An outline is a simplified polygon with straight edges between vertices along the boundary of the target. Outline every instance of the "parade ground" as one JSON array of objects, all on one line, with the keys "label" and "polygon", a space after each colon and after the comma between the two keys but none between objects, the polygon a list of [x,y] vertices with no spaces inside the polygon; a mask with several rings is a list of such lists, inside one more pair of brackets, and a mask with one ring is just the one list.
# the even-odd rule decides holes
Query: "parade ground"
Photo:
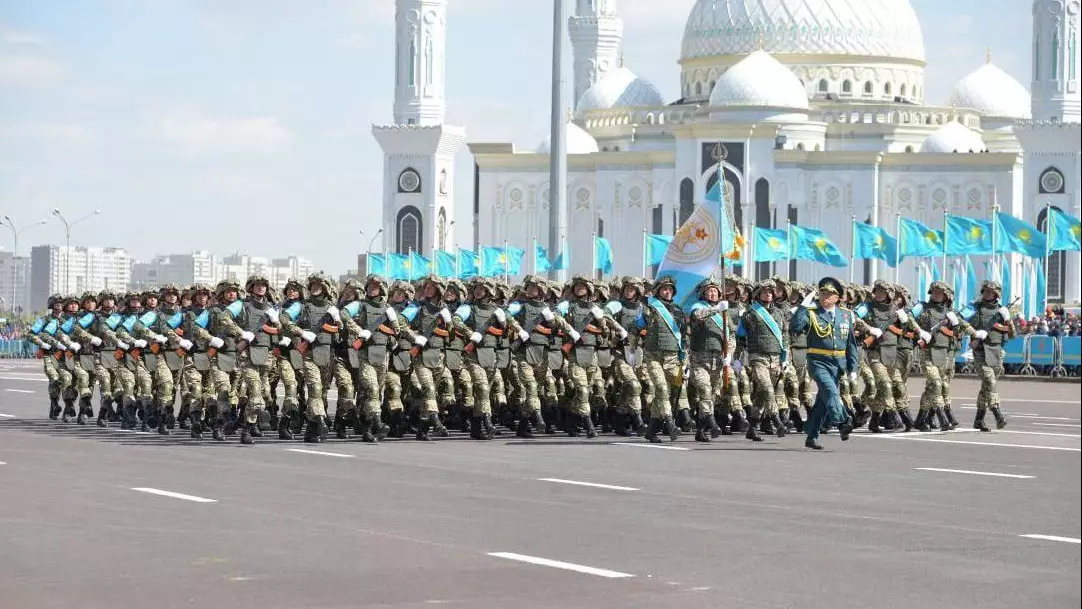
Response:
[{"label": "parade ground", "polygon": [[[961,428],[949,433],[870,434],[864,429],[843,444],[835,433],[822,437],[826,451],[806,451],[800,435],[753,444],[736,435],[701,445],[686,433],[678,442],[652,446],[640,438],[543,436],[522,441],[506,430],[493,442],[473,442],[461,434],[429,443],[393,439],[377,445],[332,440],[318,446],[263,437],[255,446],[192,440],[178,428],[170,437],[48,421],[46,384],[37,361],[0,363],[0,603],[4,609],[68,608],[97,609],[206,607],[257,608],[720,608],[1063,608],[1080,606],[1080,484],[1080,384],[1010,380],[999,384],[1009,427],[986,434],[971,430],[977,382],[958,378],[951,387]],[[920,395],[919,378],[910,381],[910,396]]]}]

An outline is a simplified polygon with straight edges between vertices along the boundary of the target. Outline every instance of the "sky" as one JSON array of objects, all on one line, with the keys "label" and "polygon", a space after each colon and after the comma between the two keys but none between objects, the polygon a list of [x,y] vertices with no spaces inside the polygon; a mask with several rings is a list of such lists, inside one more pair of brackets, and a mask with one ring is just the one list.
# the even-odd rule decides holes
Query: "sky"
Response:
[{"label": "sky", "polygon": [[[354,267],[357,256],[381,224],[382,152],[370,133],[371,125],[391,123],[393,95],[393,1],[385,0],[0,0],[0,212],[26,227],[58,207],[71,221],[101,211],[72,229],[72,244],[124,247],[137,259],[203,249],[222,255],[238,252],[274,257],[302,255],[329,272],[342,273]],[[466,127],[467,141],[511,141],[521,148],[534,148],[548,133],[552,2],[537,0],[450,0],[448,20],[447,122]],[[926,54],[926,102],[946,105],[952,84],[983,63],[990,46],[994,63],[1029,87],[1031,3],[1027,0],[911,0],[922,24]],[[679,52],[685,20],[695,0],[620,0],[626,66],[658,86],[668,100],[679,98]],[[472,208],[472,161],[464,146],[456,161],[456,203],[460,219]],[[20,239],[20,254],[39,243],[64,243],[64,227],[55,220],[27,229]],[[471,222],[457,222],[457,243],[472,243]],[[0,230],[0,246],[11,249],[10,233]]]}]

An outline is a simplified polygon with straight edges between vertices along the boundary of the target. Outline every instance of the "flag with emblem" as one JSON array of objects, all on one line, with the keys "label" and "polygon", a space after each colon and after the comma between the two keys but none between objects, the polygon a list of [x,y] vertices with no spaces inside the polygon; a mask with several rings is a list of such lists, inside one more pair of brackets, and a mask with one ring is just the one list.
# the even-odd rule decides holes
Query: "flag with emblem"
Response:
[{"label": "flag with emblem", "polygon": [[373,274],[381,276],[387,276],[387,271],[386,258],[384,254],[368,254],[366,257],[367,274]]},{"label": "flag with emblem", "polygon": [[526,250],[521,248],[513,247],[505,247],[505,258],[506,274],[513,276],[519,276],[522,272],[522,264],[526,255]]},{"label": "flag with emblem", "polygon": [[845,267],[849,263],[836,244],[832,241],[820,230],[801,227],[794,224],[790,225],[791,237],[790,247],[794,259],[814,261],[836,267]]},{"label": "flag with emblem", "polygon": [[468,279],[478,275],[480,269],[477,252],[470,250],[459,248],[458,252],[459,266],[459,279]]},{"label": "flag with emblem", "polygon": [[753,226],[753,233],[754,237],[752,255],[755,262],[773,262],[789,259],[789,248],[788,231],[784,229],[767,229]]},{"label": "flag with emblem", "polygon": [[943,232],[932,229],[917,221],[906,218],[901,218],[899,223],[900,229],[898,238],[901,257],[928,257],[941,256],[943,252]]},{"label": "flag with emblem", "polygon": [[718,181],[695,208],[689,217],[676,231],[658,270],[657,277],[670,276],[676,280],[677,292],[673,301],[688,306],[694,298],[694,288],[703,279],[715,273],[723,253],[728,254],[737,249],[739,244],[728,214],[722,201],[721,182]]},{"label": "flag with emblem", "polygon": [[855,237],[854,254],[854,259],[877,259],[885,261],[889,267],[894,267],[900,258],[897,254],[898,244],[896,239],[887,233],[885,229],[865,223],[854,221],[854,233]]},{"label": "flag with emblem", "polygon": [[444,250],[436,250],[435,255],[435,271],[437,275],[443,278],[452,277],[457,277],[457,260],[455,254]]},{"label": "flag with emblem", "polygon": [[1053,207],[1049,207],[1048,224],[1048,248],[1050,252],[1059,251],[1082,251],[1082,223],[1079,218],[1072,217]]},{"label": "flag with emblem", "polygon": [[418,278],[423,277],[431,273],[432,268],[430,259],[415,251],[410,252],[410,263],[409,267],[412,278]]},{"label": "flag with emblem", "polygon": [[507,255],[503,247],[482,246],[480,253],[480,270],[479,274],[484,277],[500,276],[506,274],[507,260]]},{"label": "flag with emblem", "polygon": [[410,280],[410,260],[408,254],[392,253],[388,257],[388,264],[390,271],[390,278],[397,280]]},{"label": "flag with emblem", "polygon": [[946,215],[945,240],[946,254],[951,256],[974,255],[991,255],[993,250],[992,237],[993,231],[990,220],[979,220],[962,216]]},{"label": "flag with emblem", "polygon": [[995,216],[997,234],[996,235],[996,253],[1017,253],[1036,258],[1044,257],[1046,250],[1046,239],[1044,234],[1040,232],[1033,226],[1013,216],[998,211]]}]

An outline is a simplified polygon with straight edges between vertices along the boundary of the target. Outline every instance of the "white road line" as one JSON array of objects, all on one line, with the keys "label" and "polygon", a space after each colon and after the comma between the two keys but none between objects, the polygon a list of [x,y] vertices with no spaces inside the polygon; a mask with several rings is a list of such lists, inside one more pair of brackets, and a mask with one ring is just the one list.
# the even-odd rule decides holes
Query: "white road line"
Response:
[{"label": "white road line", "polygon": [[329,452],[290,448],[292,449],[285,449],[290,452],[334,457],[345,458],[353,458],[355,455],[348,454]]},{"label": "white road line", "polygon": [[133,487],[131,490],[167,497],[201,503],[215,503],[217,500],[179,493],[158,489],[146,487]]},{"label": "white road line", "polygon": [[952,473],[972,475],[1021,479],[1033,479],[1035,476],[1012,474],[976,471],[970,470],[949,469],[941,468],[916,468],[914,469],[922,471],[939,472]]},{"label": "white road line", "polygon": [[0,413],[0,418],[8,419],[12,419],[17,418],[15,415]]},{"label": "white road line", "polygon": [[33,390],[13,389],[9,388],[5,390],[8,392],[30,394],[37,393]]},{"label": "white road line", "polygon": [[0,376],[0,380],[28,381],[48,382],[48,378],[38,377],[19,377],[11,376],[3,375],[5,376]]},{"label": "white road line", "polygon": [[892,438],[898,440],[917,441],[969,445],[1017,448],[1053,450],[1058,451],[1082,452],[1082,448],[1061,447],[1034,445],[1013,444],[1005,443],[981,442],[957,440],[951,440],[940,438],[893,435],[885,435],[881,437]]},{"label": "white road line", "polygon": [[1047,436],[1060,437],[1082,438],[1082,434],[1073,434],[1049,432],[1026,431],[1012,430],[999,430],[995,433],[1003,433],[1025,435]]},{"label": "white road line", "polygon": [[553,560],[514,553],[504,552],[492,552],[486,554],[489,556],[527,563],[537,565],[572,571],[612,579],[631,578],[635,575],[620,572]]},{"label": "white road line", "polygon": [[[1040,415],[1020,414],[1008,412],[1007,415],[1013,418],[1030,418],[1051,420],[1070,421],[1080,421],[1080,419],[1067,417],[1048,416]],[[976,410],[976,407],[972,406],[964,406],[961,408],[968,410]]]},{"label": "white road line", "polygon": [[637,491],[642,490],[638,488],[622,486],[602,484],[554,478],[540,478],[537,480],[548,482],[565,484],[578,486],[598,488],[621,491]]},{"label": "white road line", "polygon": [[0,465],[5,465],[8,463],[0,461]]},{"label": "white road line", "polygon": [[1023,534],[1018,537],[1042,540],[1055,541],[1076,544],[1082,543],[1082,539],[1048,535],[1036,534]]},{"label": "white road line", "polygon": [[1037,426],[1060,427],[1078,428],[1082,427],[1082,425],[1076,424],[1047,423],[1034,422],[1030,424]]},{"label": "white road line", "polygon": [[624,446],[639,447],[680,451],[689,451],[690,448],[673,446],[662,444],[644,443],[618,442],[614,442],[610,445],[619,446]]}]

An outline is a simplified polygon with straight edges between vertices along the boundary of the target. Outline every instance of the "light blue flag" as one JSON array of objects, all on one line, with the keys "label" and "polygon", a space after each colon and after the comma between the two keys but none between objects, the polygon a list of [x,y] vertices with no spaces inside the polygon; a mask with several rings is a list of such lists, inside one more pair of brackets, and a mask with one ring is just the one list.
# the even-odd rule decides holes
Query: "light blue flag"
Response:
[{"label": "light blue flag", "polygon": [[927,293],[929,288],[928,273],[927,265],[923,262],[917,262],[917,292],[914,298],[918,301],[922,301],[927,297]]},{"label": "light blue flag", "polygon": [[457,260],[455,254],[444,250],[436,250],[435,255],[435,272],[440,277],[457,277],[458,273],[456,268],[457,266]]},{"label": "light blue flag", "polygon": [[946,255],[953,256],[959,256],[967,254],[980,255],[992,255],[992,228],[990,220],[978,220],[962,216],[946,215],[945,238]]},{"label": "light blue flag", "polygon": [[389,274],[391,279],[400,280],[406,280],[410,279],[410,262],[408,254],[392,253],[389,256]]},{"label": "light blue flag", "polygon": [[505,250],[507,274],[513,276],[519,276],[522,272],[522,264],[526,254],[526,250],[521,248],[509,247]]},{"label": "light blue flag", "polygon": [[387,273],[387,269],[386,258],[384,254],[368,254],[366,259],[367,263],[367,270],[369,274],[373,274],[386,277]]},{"label": "light blue flag", "polygon": [[478,275],[480,269],[477,252],[470,250],[459,248],[458,252],[459,262],[459,279],[468,279]]},{"label": "light blue flag", "polygon": [[543,273],[553,269],[553,264],[549,260],[547,250],[539,244],[535,243],[534,247],[535,267],[535,273]]},{"label": "light blue flag", "polygon": [[429,275],[432,271],[431,260],[415,251],[410,253],[410,272],[413,278],[415,279]]},{"label": "light blue flag", "polygon": [[962,310],[968,303],[968,295],[963,291],[964,286],[960,261],[956,260],[951,262],[951,269],[953,278],[952,285],[955,295],[954,306],[956,310]]},{"label": "light blue flag", "polygon": [[[1023,314],[1027,321],[1033,318],[1036,314],[1036,302],[1033,296],[1031,275],[1034,273],[1028,272],[1023,272],[1023,287],[1022,302]],[[1024,267],[1029,265],[1029,261],[1025,261]]]},{"label": "light blue flag", "polygon": [[1049,208],[1048,229],[1048,243],[1049,251],[1082,251],[1082,221],[1078,218],[1070,216],[1055,208]]},{"label": "light blue flag", "polygon": [[1035,260],[1037,270],[1036,274],[1034,299],[1036,303],[1036,315],[1043,316],[1047,306],[1046,275],[1042,258]]},{"label": "light blue flag", "polygon": [[553,270],[568,270],[567,258],[564,252],[561,252],[553,263]]},{"label": "light blue flag", "polygon": [[1010,303],[1012,300],[1012,287],[1011,280],[1012,278],[1009,258],[1006,256],[1000,256],[1000,282],[1003,290],[1002,293],[1002,299],[1004,303]]},{"label": "light blue flag", "polygon": [[1044,258],[1046,251],[1046,240],[1045,235],[1029,224],[1008,214],[997,212],[995,217],[997,234],[996,235],[996,253],[1017,253],[1036,258]]},{"label": "light blue flag", "polygon": [[771,262],[789,260],[788,230],[784,229],[767,229],[753,226],[754,243],[752,251],[754,262]]},{"label": "light blue flag", "polygon": [[966,255],[965,260],[966,281],[967,299],[970,301],[976,300],[978,296],[978,282],[974,266],[970,257]]},{"label": "light blue flag", "polygon": [[603,237],[594,236],[594,264],[595,270],[600,270],[603,275],[611,273],[613,265],[613,254],[611,246],[608,240]]},{"label": "light blue flag", "polygon": [[944,280],[942,279],[940,265],[934,262],[930,263],[931,273],[931,278],[933,282],[940,281]]},{"label": "light blue flag", "polygon": [[645,261],[648,266],[657,265],[661,263],[669,246],[673,240],[673,236],[658,234],[647,234],[646,241]]},{"label": "light blue flag", "polygon": [[488,277],[504,275],[507,269],[507,255],[502,247],[482,246],[480,254],[480,269],[479,274],[483,277]]},{"label": "light blue flag", "polygon": [[898,241],[883,228],[860,222],[854,222],[856,241],[854,250],[856,259],[877,259],[885,261],[889,267],[894,267],[901,258],[897,256]]},{"label": "light blue flag", "polygon": [[716,273],[723,252],[731,252],[736,246],[735,233],[726,213],[722,210],[720,182],[707,193],[703,201],[696,205],[690,216],[677,230],[661,262],[657,277],[668,276],[675,279],[677,286],[674,302],[682,306],[689,306],[696,299],[695,288],[703,279]]},{"label": "light blue flag", "polygon": [[794,258],[814,261],[836,267],[844,267],[849,263],[836,244],[832,241],[820,230],[801,227],[794,224],[790,226],[791,238],[790,247]]},{"label": "light blue flag", "polygon": [[900,224],[899,245],[901,257],[928,257],[941,256],[943,252],[943,235],[941,231],[934,230],[917,221],[901,217]]}]

